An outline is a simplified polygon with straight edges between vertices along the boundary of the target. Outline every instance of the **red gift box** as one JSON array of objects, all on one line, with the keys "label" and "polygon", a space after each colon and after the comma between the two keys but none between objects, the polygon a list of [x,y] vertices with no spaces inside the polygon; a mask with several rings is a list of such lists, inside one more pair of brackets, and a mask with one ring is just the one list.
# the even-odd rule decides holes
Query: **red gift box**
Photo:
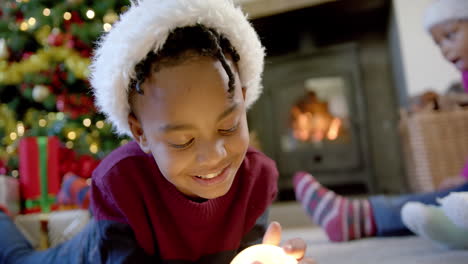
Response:
[{"label": "red gift box", "polygon": [[59,156],[60,142],[57,137],[27,137],[20,140],[19,149],[20,190],[22,199],[25,200],[26,209],[30,211],[37,211],[37,209],[43,212],[50,212],[51,208],[55,201],[55,198],[60,188],[60,181]]}]

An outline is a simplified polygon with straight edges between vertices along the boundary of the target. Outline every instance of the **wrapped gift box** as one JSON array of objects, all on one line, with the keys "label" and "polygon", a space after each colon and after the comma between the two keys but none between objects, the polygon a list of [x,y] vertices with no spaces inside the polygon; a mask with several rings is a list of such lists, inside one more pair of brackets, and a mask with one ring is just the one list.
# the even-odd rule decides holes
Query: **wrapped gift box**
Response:
[{"label": "wrapped gift box", "polygon": [[8,176],[0,175],[0,204],[5,206],[9,211],[10,214],[14,216],[19,213],[20,209],[19,185],[18,180],[12,177]]},{"label": "wrapped gift box", "polygon": [[60,189],[60,180],[59,157],[60,143],[58,137],[26,137],[21,140],[19,146],[20,164],[20,187],[21,197],[25,202],[25,207],[27,211],[35,211],[50,212],[52,204],[55,202],[55,198]]},{"label": "wrapped gift box", "polygon": [[[71,210],[67,211],[55,211],[51,213],[39,213],[19,215],[15,218],[15,223],[19,229],[35,249],[44,249],[48,247],[53,247],[72,238],[75,235],[81,231],[90,220],[90,214],[88,210]],[[44,232],[47,240],[44,243]]]}]

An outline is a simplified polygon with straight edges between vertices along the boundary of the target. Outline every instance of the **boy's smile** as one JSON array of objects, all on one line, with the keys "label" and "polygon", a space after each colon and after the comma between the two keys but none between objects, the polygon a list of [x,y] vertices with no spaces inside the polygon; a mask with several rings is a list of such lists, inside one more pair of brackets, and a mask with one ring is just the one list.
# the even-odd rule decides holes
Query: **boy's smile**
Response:
[{"label": "boy's smile", "polygon": [[152,153],[161,172],[168,181],[175,185],[177,189],[189,197],[209,199],[220,197],[228,192],[238,169],[243,161],[249,142],[243,91],[240,86],[240,82],[236,68],[231,60],[227,60],[236,77],[236,85],[233,93],[228,93],[228,77],[220,62],[210,57],[195,56],[178,64],[164,67],[154,74],[143,84],[144,94],[134,96],[132,103],[135,114],[129,116],[129,123],[136,140],[144,151]]},{"label": "boy's smile", "polygon": [[443,23],[439,24],[432,27],[430,31],[434,40],[439,47],[443,55],[446,59],[451,62],[461,71],[468,71],[468,21],[450,21]]}]

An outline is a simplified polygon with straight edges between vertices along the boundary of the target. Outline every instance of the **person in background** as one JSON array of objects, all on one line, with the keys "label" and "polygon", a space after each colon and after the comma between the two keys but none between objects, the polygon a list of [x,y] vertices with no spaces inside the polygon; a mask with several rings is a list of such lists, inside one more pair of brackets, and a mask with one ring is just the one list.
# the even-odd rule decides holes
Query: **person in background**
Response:
[{"label": "person in background", "polygon": [[[401,209],[407,202],[419,202],[429,205],[437,205],[437,199],[446,196],[452,192],[468,192],[468,162],[458,177],[451,178],[443,183],[441,189],[434,192],[409,194],[398,196],[372,196],[366,199],[349,199],[334,193],[321,185],[313,176],[306,172],[298,172],[295,176],[293,181],[297,200],[301,202],[306,212],[315,223],[320,225],[326,232],[331,241],[340,242],[375,236],[390,236],[412,234],[403,222],[401,215]],[[428,8],[425,15],[424,26],[440,49],[442,54],[448,62],[452,63],[462,74],[465,90],[468,91],[468,0],[436,0]],[[425,228],[433,228],[429,225],[423,225],[418,228],[423,233]],[[468,244],[468,234],[463,243]],[[430,238],[434,240],[439,240],[438,236]]]}]

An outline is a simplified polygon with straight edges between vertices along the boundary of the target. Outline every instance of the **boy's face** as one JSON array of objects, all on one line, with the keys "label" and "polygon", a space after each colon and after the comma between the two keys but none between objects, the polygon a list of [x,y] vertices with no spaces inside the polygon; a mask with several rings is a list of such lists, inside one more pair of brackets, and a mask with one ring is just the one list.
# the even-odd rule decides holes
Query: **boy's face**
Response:
[{"label": "boy's face", "polygon": [[129,122],[134,137],[144,151],[152,153],[161,172],[168,181],[175,185],[178,190],[187,196],[194,198],[213,199],[224,195],[229,191],[236,173],[244,158],[249,142],[244,95],[236,69],[232,62],[227,60],[235,76],[235,90],[231,96],[227,93],[228,87],[228,77],[220,62],[212,58],[204,57],[197,57],[175,66],[164,67],[148,79],[143,85],[144,95],[135,95],[132,104],[137,118],[130,116]]},{"label": "boy's face", "polygon": [[433,38],[436,43],[439,47],[443,55],[447,60],[451,62],[461,71],[468,71],[468,21],[449,21],[432,27],[430,31]]}]

